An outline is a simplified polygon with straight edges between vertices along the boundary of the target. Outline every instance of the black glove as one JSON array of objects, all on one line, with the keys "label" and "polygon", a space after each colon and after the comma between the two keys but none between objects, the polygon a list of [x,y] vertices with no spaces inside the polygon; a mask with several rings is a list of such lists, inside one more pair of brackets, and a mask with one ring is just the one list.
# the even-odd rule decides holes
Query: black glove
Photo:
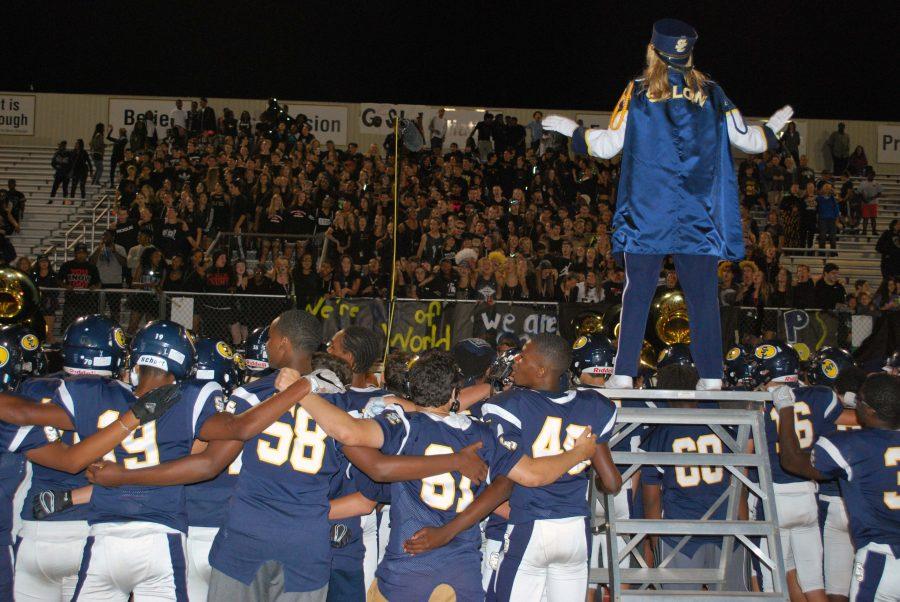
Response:
[{"label": "black glove", "polygon": [[60,491],[44,490],[34,496],[32,503],[33,516],[37,520],[42,520],[53,514],[63,511],[73,505],[71,490]]},{"label": "black glove", "polygon": [[181,398],[181,392],[178,383],[167,385],[159,387],[147,393],[133,403],[131,409],[135,416],[142,425],[160,418],[164,414]]},{"label": "black glove", "polygon": [[350,529],[345,525],[338,523],[331,525],[330,535],[331,545],[332,548],[343,548],[350,542]]}]

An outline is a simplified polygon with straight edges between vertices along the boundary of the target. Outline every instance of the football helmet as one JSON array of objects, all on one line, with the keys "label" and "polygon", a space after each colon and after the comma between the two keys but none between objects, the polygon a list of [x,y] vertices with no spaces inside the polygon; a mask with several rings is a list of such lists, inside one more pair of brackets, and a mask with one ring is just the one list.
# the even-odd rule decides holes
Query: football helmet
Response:
[{"label": "football helmet", "polygon": [[63,341],[62,351],[64,371],[70,374],[92,374],[104,376],[115,376],[125,367],[127,355],[127,346],[123,329],[114,320],[95,314],[77,318],[66,330]]},{"label": "football helmet", "polygon": [[774,340],[758,344],[753,351],[753,357],[755,364],[754,377],[758,386],[774,380],[778,382],[798,382],[798,377],[800,370],[800,359],[798,353],[784,341]]},{"label": "football helmet", "polygon": [[46,372],[47,364],[46,357],[42,348],[40,340],[34,330],[23,324],[0,326],[0,332],[3,338],[7,339],[11,342],[17,340],[21,355],[21,364],[18,380],[30,376],[40,376]]},{"label": "football helmet", "polygon": [[810,384],[815,385],[833,386],[836,380],[842,371],[855,365],[853,358],[848,351],[835,347],[822,347],[810,359],[807,370],[807,378]]},{"label": "football helmet", "polygon": [[259,377],[266,375],[270,372],[267,344],[269,337],[269,326],[265,326],[254,329],[249,335],[245,343],[245,351],[243,355],[248,377],[252,376]]},{"label": "football helmet", "polygon": [[616,346],[608,336],[598,333],[580,336],[573,344],[571,355],[572,359],[570,367],[572,378],[579,379],[584,372],[596,375],[604,375],[608,376],[613,374],[616,351]]},{"label": "football helmet", "polygon": [[214,381],[221,385],[225,391],[229,391],[241,381],[235,352],[231,346],[223,341],[219,341],[209,338],[201,338],[196,341],[196,350],[197,356],[195,378],[199,380]]},{"label": "football helmet", "polygon": [[684,343],[675,343],[664,348],[660,353],[658,357],[656,367],[657,371],[669,365],[674,365],[695,366],[691,354],[689,345]]},{"label": "football helmet", "polygon": [[756,367],[752,349],[748,346],[744,345],[740,345],[731,348],[726,354],[724,362],[724,379],[729,388],[733,390],[754,390],[758,384],[755,378]]},{"label": "football helmet", "polygon": [[193,376],[196,360],[196,351],[190,335],[184,327],[174,322],[167,320],[155,320],[143,327],[135,336],[132,342],[130,353],[130,364],[132,368],[140,366],[148,366],[160,369],[175,376],[176,380],[180,380]]}]

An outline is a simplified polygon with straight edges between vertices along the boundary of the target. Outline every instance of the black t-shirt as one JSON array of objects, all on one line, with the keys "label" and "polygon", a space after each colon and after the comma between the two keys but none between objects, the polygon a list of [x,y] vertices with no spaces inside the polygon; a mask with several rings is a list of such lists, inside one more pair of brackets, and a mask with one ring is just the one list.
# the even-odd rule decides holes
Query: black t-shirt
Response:
[{"label": "black t-shirt", "polygon": [[186,251],[188,245],[187,241],[188,233],[184,231],[181,222],[171,223],[161,222],[156,224],[154,235],[154,243],[162,252],[165,257],[172,257],[173,255],[182,253]]},{"label": "black t-shirt", "polygon": [[842,284],[839,281],[832,285],[827,284],[823,278],[816,283],[815,290],[815,296],[819,306],[823,309],[829,310],[835,308],[837,304],[844,303],[846,299],[846,292]]},{"label": "black t-shirt", "polygon": [[814,283],[810,280],[805,281],[807,282],[798,283],[794,286],[793,293],[793,306],[799,308],[814,308],[819,306],[816,296],[816,291]]},{"label": "black t-shirt", "polygon": [[287,232],[294,234],[304,234],[309,235],[315,233],[316,221],[315,209],[307,203],[294,205],[288,208],[286,212],[286,223],[285,228]]},{"label": "black t-shirt", "polygon": [[604,293],[604,300],[614,303],[621,303],[622,299],[622,295],[624,287],[624,283],[618,283],[611,281],[605,281],[602,286]]},{"label": "black t-shirt", "polygon": [[128,219],[125,223],[117,222],[114,227],[115,233],[114,239],[115,243],[126,249],[130,249],[137,244],[138,232],[138,228],[136,220]]},{"label": "black t-shirt", "polygon": [[61,267],[58,276],[61,285],[65,287],[71,287],[75,289],[87,289],[92,286],[100,285],[101,281],[98,269],[95,265],[87,261],[81,262],[75,260],[71,260],[64,263]]}]

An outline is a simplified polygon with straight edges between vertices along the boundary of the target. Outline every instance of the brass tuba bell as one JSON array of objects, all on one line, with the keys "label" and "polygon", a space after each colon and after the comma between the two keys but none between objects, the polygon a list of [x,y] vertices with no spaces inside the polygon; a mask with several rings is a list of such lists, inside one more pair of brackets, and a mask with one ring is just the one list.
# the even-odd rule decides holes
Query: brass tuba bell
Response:
[{"label": "brass tuba bell", "polygon": [[43,341],[46,337],[46,324],[40,310],[40,292],[29,276],[18,270],[8,267],[1,267],[0,272],[0,324],[19,324],[27,326],[35,332]]},{"label": "brass tuba bell", "polygon": [[656,295],[652,303],[650,315],[655,335],[663,345],[671,345],[677,343],[690,343],[690,331],[688,314],[683,292],[678,289],[664,291]]},{"label": "brass tuba bell", "polygon": [[574,326],[577,336],[585,336],[598,333],[603,330],[603,316],[594,312],[581,315],[575,318],[574,322]]}]

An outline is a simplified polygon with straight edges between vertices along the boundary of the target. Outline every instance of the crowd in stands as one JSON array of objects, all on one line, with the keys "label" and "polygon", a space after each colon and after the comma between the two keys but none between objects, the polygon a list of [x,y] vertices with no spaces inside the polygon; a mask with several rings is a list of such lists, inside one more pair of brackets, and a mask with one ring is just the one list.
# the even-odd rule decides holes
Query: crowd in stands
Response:
[{"label": "crowd in stands", "polygon": [[[98,125],[86,152],[80,139],[70,153],[63,142],[54,158],[57,185],[71,196],[90,174],[100,183],[107,160],[109,183],[116,187],[117,219],[96,249],[82,248],[56,275],[46,259],[35,262],[36,278],[43,285],[171,290],[223,293],[255,293],[293,297],[300,306],[317,297],[386,297],[390,286],[392,247],[397,246],[396,285],[400,298],[579,302],[620,301],[625,277],[611,255],[610,233],[619,168],[618,161],[570,155],[564,139],[542,131],[540,112],[524,127],[510,116],[484,114],[464,148],[445,143],[439,116],[427,123],[404,123],[422,140],[421,150],[400,149],[398,237],[393,241],[393,140],[364,149],[351,142],[345,150],[315,137],[303,115],[292,117],[275,104],[257,118],[224,109],[219,117],[203,98],[185,110],[180,100],[170,114],[171,129],[161,132],[147,115],[130,133]],[[852,154],[842,125],[829,140],[830,149],[846,168],[841,174],[816,173],[799,151],[799,134],[791,123],[780,151],[749,158],[738,165],[746,260],[720,264],[721,304],[760,307],[845,308],[871,315],[899,308],[900,223],[896,220],[881,234],[874,227],[881,190],[860,146]],[[859,281],[848,291],[834,262],[818,267],[840,234],[868,233],[878,234],[884,280],[875,285]],[[808,266],[782,263],[783,250],[803,248],[809,256]],[[660,286],[677,287],[675,271],[668,265]],[[230,309],[233,302],[226,295],[209,301],[219,309]],[[866,175],[860,184],[849,176]],[[31,269],[26,258],[19,267]]]}]

